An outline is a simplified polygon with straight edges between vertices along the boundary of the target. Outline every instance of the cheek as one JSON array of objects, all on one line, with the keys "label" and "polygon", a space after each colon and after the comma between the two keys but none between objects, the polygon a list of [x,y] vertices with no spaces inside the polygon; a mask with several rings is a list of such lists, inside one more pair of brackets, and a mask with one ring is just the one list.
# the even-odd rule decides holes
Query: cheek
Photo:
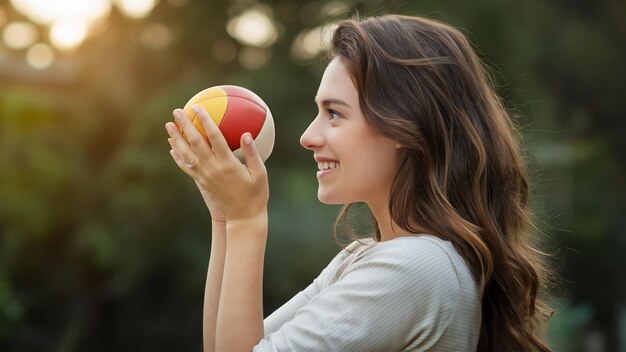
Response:
[{"label": "cheek", "polygon": [[358,182],[359,188],[376,187],[384,187],[390,184],[397,171],[397,157],[394,152],[389,153],[380,149],[368,148],[368,150],[364,150],[363,153],[358,153],[357,157],[348,165],[349,169],[347,170],[349,174],[354,175],[353,179],[356,185]]}]

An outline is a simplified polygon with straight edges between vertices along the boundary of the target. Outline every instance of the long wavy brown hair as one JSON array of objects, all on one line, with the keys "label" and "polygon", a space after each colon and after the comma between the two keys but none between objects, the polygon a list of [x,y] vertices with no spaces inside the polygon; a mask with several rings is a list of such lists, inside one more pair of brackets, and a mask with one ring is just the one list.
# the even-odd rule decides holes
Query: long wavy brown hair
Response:
[{"label": "long wavy brown hair", "polygon": [[[551,275],[545,263],[546,255],[537,249],[531,234],[534,227],[533,215],[529,206],[529,177],[524,156],[520,147],[521,138],[501,100],[494,91],[494,85],[466,37],[457,29],[433,19],[395,15],[361,19],[358,15],[339,24],[334,32],[327,59],[339,57],[346,66],[358,91],[360,107],[365,119],[370,126],[401,145],[400,166],[392,185],[389,200],[389,208],[393,221],[404,230],[414,233],[429,233],[451,242],[469,266],[482,292],[482,320],[478,351],[551,351],[543,335],[553,311],[544,301]],[[351,204],[343,207],[335,225],[335,231],[342,218],[352,234],[348,215]],[[381,240],[376,220],[372,218],[375,240]]]}]

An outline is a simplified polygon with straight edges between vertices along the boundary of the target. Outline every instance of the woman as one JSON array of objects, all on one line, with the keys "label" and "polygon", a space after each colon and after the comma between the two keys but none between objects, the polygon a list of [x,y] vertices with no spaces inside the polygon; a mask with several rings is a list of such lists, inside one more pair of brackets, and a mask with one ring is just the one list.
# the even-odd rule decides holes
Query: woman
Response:
[{"label": "woman", "polygon": [[200,108],[195,110],[207,131],[209,142],[203,139],[180,108],[175,111],[176,120],[188,137],[184,140],[173,122],[167,124],[172,157],[180,168],[195,180],[213,217],[213,238],[205,293],[204,340],[206,351],[550,351],[542,335],[551,312],[540,298],[547,276],[538,252],[530,242],[531,213],[528,204],[528,176],[512,123],[488,80],[483,67],[462,33],[446,25],[424,18],[391,15],[375,18],[344,21],[334,32],[329,61],[315,99],[320,111],[301,138],[301,144],[312,152],[318,167],[318,199],[325,204],[366,203],[373,216],[374,232],[369,240],[355,241],[338,254],[313,283],[264,320],[262,308],[262,272],[267,231],[267,205],[269,194],[266,170],[248,133],[242,136],[247,165],[237,162],[208,114]]}]

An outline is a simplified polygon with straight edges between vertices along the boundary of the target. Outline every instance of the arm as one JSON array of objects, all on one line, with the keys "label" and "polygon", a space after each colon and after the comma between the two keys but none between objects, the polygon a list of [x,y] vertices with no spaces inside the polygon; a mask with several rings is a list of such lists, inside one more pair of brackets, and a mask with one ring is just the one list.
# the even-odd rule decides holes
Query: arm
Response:
[{"label": "arm", "polygon": [[[293,319],[283,324],[278,330],[266,335],[255,348],[254,352],[315,351],[428,351],[440,338],[454,315],[460,296],[460,287],[454,266],[445,251],[430,242],[419,239],[407,239],[379,243],[346,267],[336,280],[324,288],[295,314]],[[466,307],[460,314],[468,314],[468,321],[475,322]],[[457,346],[448,350],[471,350]],[[476,324],[480,325],[479,312]]]},{"label": "arm", "polygon": [[217,207],[215,203],[203,186],[196,181],[196,184],[211,215],[212,222],[211,241],[211,248],[205,288],[203,315],[203,351],[210,352],[215,352],[215,337],[217,316],[222,282],[226,247],[226,221],[224,215]]},{"label": "arm", "polygon": [[[207,352],[215,352],[215,336],[217,316],[222,281],[226,247],[226,222],[225,217],[207,191],[197,180],[195,182],[211,215],[212,222],[211,241],[211,248],[205,288],[203,315],[203,350]],[[173,149],[170,152],[171,156],[182,170],[187,172],[182,155],[188,147],[177,129],[172,126],[168,126],[168,131],[172,137],[168,141]]]},{"label": "arm", "polygon": [[174,111],[175,119],[186,135],[184,142],[173,124],[165,124],[174,140],[172,155],[180,168],[194,179],[203,193],[220,212],[225,221],[225,235],[214,238],[207,277],[207,290],[205,294],[204,339],[205,349],[212,351],[215,347],[218,351],[249,350],[263,338],[262,287],[262,275],[263,259],[267,234],[267,205],[269,198],[269,188],[266,168],[257,151],[250,133],[245,133],[241,136],[240,143],[245,156],[245,166],[234,156],[222,134],[206,111],[198,106],[192,106],[194,113],[200,120],[206,132],[206,139],[192,123],[190,117],[179,109]]},{"label": "arm", "polygon": [[214,220],[212,220],[212,227],[211,250],[205,288],[204,303],[203,326],[203,350],[207,352],[211,352],[215,351],[215,342],[216,326],[223,276],[224,263],[226,252],[226,223]]},{"label": "arm", "polygon": [[228,243],[226,254],[216,333],[216,350],[221,351],[250,351],[264,337],[263,322],[262,289],[264,256],[267,233],[267,215],[263,214],[253,219],[231,222],[227,223],[227,239]]}]

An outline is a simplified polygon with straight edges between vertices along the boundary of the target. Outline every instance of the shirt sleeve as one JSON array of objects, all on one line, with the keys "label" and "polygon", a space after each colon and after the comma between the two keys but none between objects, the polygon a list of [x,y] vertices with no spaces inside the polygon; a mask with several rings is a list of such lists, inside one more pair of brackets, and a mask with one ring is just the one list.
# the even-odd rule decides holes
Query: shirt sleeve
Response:
[{"label": "shirt sleeve", "polygon": [[266,335],[255,348],[253,352],[317,351],[399,351],[411,346],[412,350],[425,351],[439,339],[452,317],[460,295],[459,280],[452,262],[445,250],[435,243],[427,240],[413,240],[402,242],[383,242],[373,247],[344,271],[338,281],[322,289],[297,310],[292,319],[284,323],[275,331]]},{"label": "shirt sleeve", "polygon": [[326,286],[331,276],[335,274],[341,264],[354,248],[358,244],[354,242],[343,250],[339,252],[314,280],[308,287],[298,293],[287,302],[277,309],[264,320],[264,331],[266,336],[278,330],[281,326],[294,318],[297,311],[314,297],[321,292],[322,288]]}]

